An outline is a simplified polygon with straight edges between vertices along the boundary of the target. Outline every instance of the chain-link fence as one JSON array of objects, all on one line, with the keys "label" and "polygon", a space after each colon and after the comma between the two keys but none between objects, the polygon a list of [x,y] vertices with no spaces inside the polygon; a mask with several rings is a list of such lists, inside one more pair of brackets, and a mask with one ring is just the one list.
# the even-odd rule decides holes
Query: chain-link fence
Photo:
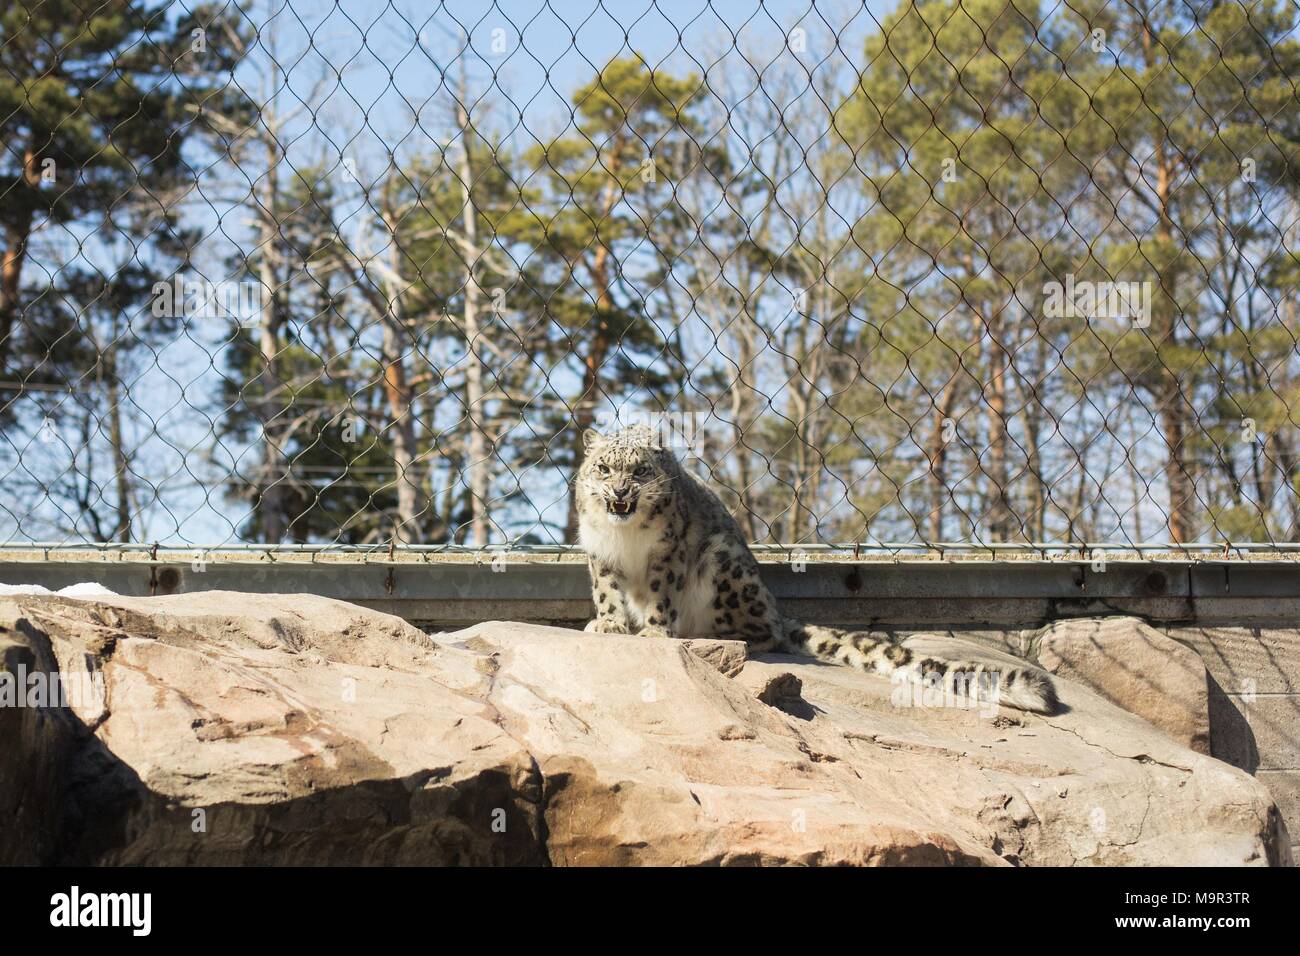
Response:
[{"label": "chain-link fence", "polygon": [[575,524],[569,488],[586,428],[648,422],[718,491],[758,544],[1285,546],[1300,527],[1297,216],[1300,211],[1300,10],[1294,2],[948,0],[843,2],[399,3],[252,0],[248,3],[10,0],[0,15],[0,228],[0,526],[2,542],[515,546],[571,543]]}]

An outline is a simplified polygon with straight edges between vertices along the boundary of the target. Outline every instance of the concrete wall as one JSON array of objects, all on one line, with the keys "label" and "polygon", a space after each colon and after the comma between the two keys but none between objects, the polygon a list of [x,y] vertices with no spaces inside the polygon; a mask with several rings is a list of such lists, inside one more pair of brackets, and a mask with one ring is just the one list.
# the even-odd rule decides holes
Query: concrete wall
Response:
[{"label": "concrete wall", "polygon": [[1198,651],[1217,686],[1211,688],[1211,751],[1214,756],[1250,772],[1268,787],[1278,804],[1292,839],[1293,853],[1300,860],[1300,628],[1268,626],[1252,627],[1168,627],[1160,628],[1171,637]]}]

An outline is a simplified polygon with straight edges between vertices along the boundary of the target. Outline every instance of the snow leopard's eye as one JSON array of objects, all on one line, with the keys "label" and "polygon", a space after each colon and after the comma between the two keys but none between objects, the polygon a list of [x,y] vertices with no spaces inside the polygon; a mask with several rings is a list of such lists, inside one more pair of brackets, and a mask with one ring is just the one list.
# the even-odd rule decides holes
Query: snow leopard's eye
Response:
[{"label": "snow leopard's eye", "polygon": [[603,476],[607,476],[610,474],[610,470],[608,466],[604,464],[598,464],[597,467],[598,473]]},{"label": "snow leopard's eye", "polygon": [[633,474],[637,478],[645,478],[650,474],[651,470],[649,466],[641,465],[636,468]]}]

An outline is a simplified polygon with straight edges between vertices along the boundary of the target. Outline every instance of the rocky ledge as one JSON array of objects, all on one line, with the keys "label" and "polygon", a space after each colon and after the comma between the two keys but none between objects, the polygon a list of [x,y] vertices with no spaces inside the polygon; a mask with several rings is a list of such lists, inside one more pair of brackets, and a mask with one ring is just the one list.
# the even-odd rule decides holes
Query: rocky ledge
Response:
[{"label": "rocky ledge", "polygon": [[[1049,634],[1064,711],[1049,717],[926,701],[880,678],[786,656],[747,661],[741,644],[591,635],[563,629],[495,622],[432,638],[394,617],[313,596],[207,592],[158,598],[10,596],[0,607],[0,863],[191,864],[640,864],[1263,865],[1289,862],[1285,831],[1268,792],[1249,775],[1199,752],[1196,723],[1155,708],[1153,723],[1117,706],[1093,660],[1071,660],[1065,624]],[[41,707],[39,692],[57,673],[67,706]],[[965,653],[997,658],[999,652],[966,645]],[[927,636],[910,640],[932,645],[953,639]]]}]

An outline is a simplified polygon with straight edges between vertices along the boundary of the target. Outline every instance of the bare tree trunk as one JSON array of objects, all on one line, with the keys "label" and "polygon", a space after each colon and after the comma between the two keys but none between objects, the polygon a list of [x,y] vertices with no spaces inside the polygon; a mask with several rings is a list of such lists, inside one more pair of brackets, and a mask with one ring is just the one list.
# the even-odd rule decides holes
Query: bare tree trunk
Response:
[{"label": "bare tree trunk", "polygon": [[[754,321],[749,312],[749,293],[746,289],[742,294],[744,306],[737,311],[734,321],[727,322],[717,315],[715,305],[710,321],[720,348],[724,334],[729,330],[729,340],[737,350],[733,361],[737,369],[735,382],[728,391],[728,404],[733,447],[727,459],[734,459],[736,468],[736,485],[733,490],[737,499],[736,518],[749,542],[757,541],[757,505],[752,490],[751,451],[745,444],[747,430],[755,418],[752,410],[754,387],[747,375],[752,373],[756,356],[754,345]],[[723,467],[721,461],[709,463],[710,472],[715,474]]]},{"label": "bare tree trunk", "polygon": [[[1021,415],[1025,430],[1026,468],[1029,482],[1028,511],[1023,522],[1032,540],[1041,542],[1046,538],[1045,527],[1046,495],[1042,471],[1042,455],[1039,436],[1043,413],[1043,408],[1036,386],[1029,383],[1022,374],[1017,373],[1018,387],[1024,399]],[[1035,348],[1032,369],[1044,369],[1043,341],[1036,333],[1033,337]]]},{"label": "bare tree trunk", "polygon": [[121,409],[121,386],[115,361],[109,360],[106,380],[109,421],[109,440],[112,448],[115,476],[117,521],[114,533],[117,540],[128,544],[132,538],[132,509],[131,505],[129,460],[124,445],[124,433]]},{"label": "bare tree trunk", "polygon": [[457,543],[455,539],[457,520],[455,505],[455,489],[456,483],[453,476],[457,473],[454,468],[449,468],[446,484],[442,490],[443,505],[441,510],[444,517],[444,522],[448,530],[448,543]]},{"label": "bare tree trunk", "polygon": [[746,426],[742,420],[742,416],[747,414],[744,394],[747,388],[742,377],[737,383],[732,396],[733,434],[736,447],[737,477],[738,485],[736,489],[738,514],[736,516],[749,541],[757,541],[756,508],[752,491],[753,479],[750,467],[750,451],[744,444]]},{"label": "bare tree trunk", "polygon": [[420,537],[418,523],[421,510],[421,482],[415,462],[416,437],[411,402],[411,391],[407,381],[399,319],[390,312],[383,321],[381,350],[384,367],[384,387],[392,425],[393,456],[397,486],[397,524],[394,530],[394,539],[401,543],[418,543]]},{"label": "bare tree trunk", "polygon": [[[6,231],[3,261],[0,265],[0,373],[7,369],[9,356],[12,346],[12,336],[21,284],[21,277],[32,225],[31,214],[28,213]],[[36,167],[36,155],[29,146],[24,153],[23,180],[29,188],[38,189],[40,184],[40,174]]]},{"label": "bare tree trunk", "polygon": [[466,246],[463,253],[466,261],[463,317],[467,359],[466,380],[466,411],[468,426],[468,442],[466,467],[470,499],[472,543],[479,548],[488,545],[490,532],[488,506],[490,491],[489,451],[482,417],[484,413],[483,365],[479,351],[479,311],[481,293],[476,276],[476,266],[481,253],[478,242],[477,215],[473,200],[472,181],[473,170],[470,152],[471,129],[468,114],[463,104],[467,94],[463,79],[461,93],[456,110],[462,141],[459,175],[461,181],[463,202],[463,228]]},{"label": "bare tree trunk", "polygon": [[1008,357],[1001,340],[1003,331],[1000,313],[996,318],[985,321],[985,330],[990,339],[991,348],[990,361],[991,366],[988,385],[987,418],[989,433],[989,480],[992,487],[990,495],[991,504],[988,521],[990,537],[992,541],[1007,541],[1011,536],[1013,520],[1008,491],[1008,474],[1006,396]]},{"label": "bare tree trunk", "polygon": [[1189,405],[1179,376],[1162,363],[1161,352],[1177,344],[1176,323],[1169,298],[1172,283],[1161,273],[1162,301],[1160,308],[1153,309],[1152,325],[1154,330],[1157,360],[1162,365],[1157,371],[1159,382],[1156,393],[1161,425],[1168,449],[1165,471],[1170,501],[1168,523],[1171,540],[1175,543],[1187,543],[1192,530],[1192,512],[1195,500],[1194,483],[1186,462],[1187,425],[1189,418]]},{"label": "bare tree trunk", "polygon": [[417,444],[411,392],[405,362],[406,345],[405,336],[406,327],[402,302],[405,289],[401,287],[402,263],[397,237],[400,218],[394,208],[394,193],[397,183],[396,168],[391,166],[385,188],[383,219],[388,232],[389,269],[387,307],[381,316],[382,330],[381,353],[384,370],[384,388],[389,410],[397,495],[397,521],[393,537],[398,543],[418,543],[420,539],[419,519],[423,510],[422,491],[423,485],[417,464]]},{"label": "bare tree trunk", "polygon": [[942,541],[945,503],[948,495],[946,472],[948,442],[945,438],[946,421],[950,419],[961,372],[957,370],[946,384],[940,399],[935,408],[935,417],[931,437],[929,453],[929,468],[931,476],[931,498],[929,539],[932,544]]},{"label": "bare tree trunk", "polygon": [[[575,430],[573,446],[573,473],[575,478],[584,458],[583,432],[595,422],[594,407],[601,394],[601,381],[603,366],[612,342],[607,314],[612,305],[609,270],[610,250],[607,244],[597,238],[598,246],[592,267],[593,284],[596,291],[596,321],[595,336],[584,360],[582,391],[575,403]],[[617,159],[620,148],[616,141],[611,153],[614,158],[604,193],[600,215],[595,218],[598,224],[607,220],[617,202],[616,185],[619,180],[619,166]],[[577,541],[578,521],[576,489],[571,489],[565,540],[571,543]]]},{"label": "bare tree trunk", "polygon": [[1134,532],[1134,540],[1139,543],[1143,542],[1145,538],[1143,530],[1142,507],[1143,490],[1141,481],[1135,476],[1132,485],[1132,494],[1133,502],[1132,509]]},{"label": "bare tree trunk", "polygon": [[[1174,543],[1186,543],[1192,530],[1192,511],[1194,504],[1194,483],[1187,467],[1186,446],[1190,409],[1180,377],[1165,364],[1164,357],[1178,345],[1174,295],[1176,270],[1174,264],[1165,262],[1159,267],[1160,295],[1152,310],[1152,337],[1158,365],[1155,392],[1162,428],[1168,449],[1165,472],[1170,501],[1168,523],[1171,538]],[[1164,143],[1156,143],[1156,201],[1158,212],[1155,234],[1160,253],[1164,254],[1174,249],[1173,224],[1170,212],[1173,173]],[[1149,65],[1154,38],[1148,25],[1143,27],[1142,43]]]},{"label": "bare tree trunk", "polygon": [[[277,416],[277,402],[284,402],[285,390],[279,369],[281,347],[278,332],[279,317],[276,308],[280,285],[277,274],[279,227],[276,210],[278,205],[278,169],[280,158],[276,134],[277,122],[273,103],[268,102],[264,107],[266,170],[262,201],[257,212],[261,225],[259,275],[262,291],[258,333],[262,368],[259,374],[262,396],[259,406],[259,417],[262,425],[260,474],[257,486],[262,535],[267,543],[279,543],[287,532],[285,483],[288,479],[286,458],[278,443],[273,421]],[[273,64],[271,89],[275,88],[277,69]]]},{"label": "bare tree trunk", "polygon": [[[1291,540],[1300,534],[1300,491],[1296,490],[1297,463],[1291,436],[1294,432],[1296,411],[1289,407],[1285,422],[1280,423],[1273,437],[1277,458],[1281,471],[1279,478],[1288,507],[1291,525],[1283,536]],[[1284,326],[1295,338],[1296,320],[1296,302],[1289,296],[1284,305],[1285,313]],[[1293,386],[1294,379],[1290,371],[1290,355],[1283,368],[1285,376],[1281,387]],[[1282,519],[1279,514],[1279,526]]]}]

